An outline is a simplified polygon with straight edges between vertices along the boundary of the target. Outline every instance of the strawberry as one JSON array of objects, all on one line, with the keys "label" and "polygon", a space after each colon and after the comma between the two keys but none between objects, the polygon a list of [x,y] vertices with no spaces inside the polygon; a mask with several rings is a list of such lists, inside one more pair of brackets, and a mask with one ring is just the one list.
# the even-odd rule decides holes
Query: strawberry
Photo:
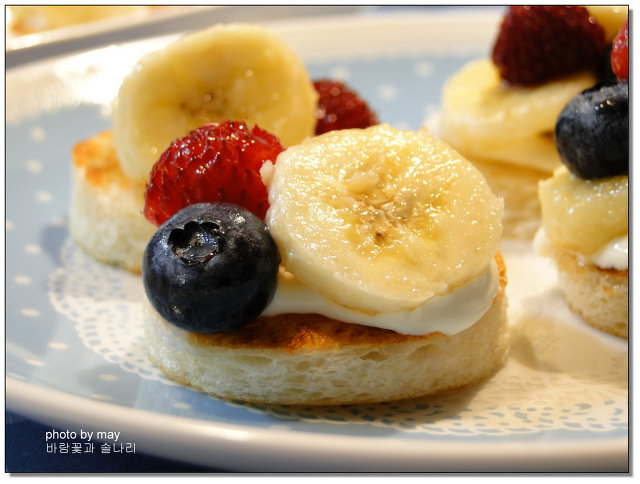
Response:
[{"label": "strawberry", "polygon": [[510,84],[520,86],[535,86],[583,70],[595,70],[600,56],[605,48],[604,29],[589,14],[586,8],[578,6],[542,5],[538,6],[511,6],[503,19],[492,53],[492,60],[498,68],[502,78]]},{"label": "strawberry", "polygon": [[378,123],[377,117],[364,100],[354,91],[344,83],[327,79],[314,80],[314,86],[319,95],[317,113],[316,135],[335,130],[354,128],[365,128]]},{"label": "strawberry", "polygon": [[611,55],[611,67],[617,78],[621,80],[628,80],[629,76],[628,71],[628,19],[627,19],[616,36],[613,41]]},{"label": "strawberry", "polygon": [[169,147],[160,157],[152,169],[145,196],[144,216],[150,221],[159,226],[182,208],[199,202],[229,202],[243,207],[263,220],[269,205],[266,189],[259,172],[264,162],[269,161],[275,163],[277,155],[284,150],[277,137],[256,126],[251,130],[242,122],[226,122],[209,124],[194,130],[185,136],[174,140]]}]

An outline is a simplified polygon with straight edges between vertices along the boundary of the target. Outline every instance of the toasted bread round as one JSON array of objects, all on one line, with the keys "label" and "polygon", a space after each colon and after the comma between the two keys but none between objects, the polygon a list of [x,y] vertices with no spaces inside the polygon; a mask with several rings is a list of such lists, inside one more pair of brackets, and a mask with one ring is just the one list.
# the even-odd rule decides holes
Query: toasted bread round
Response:
[{"label": "toasted bread round", "polygon": [[492,374],[504,361],[508,346],[505,288],[506,274],[502,258],[497,256],[501,283],[492,305],[478,321],[462,332],[449,336],[438,332],[420,336],[404,335],[388,330],[337,321],[315,314],[286,314],[270,317],[263,317],[232,333],[207,335],[190,333],[176,327],[164,320],[147,302],[144,306],[145,339],[148,355],[168,377],[180,383],[221,398],[270,404],[323,405],[369,403],[417,397],[469,384]]},{"label": "toasted bread round", "polygon": [[121,267],[135,273],[140,273],[142,257],[146,244],[157,228],[143,217],[143,213],[145,185],[135,182],[123,173],[114,150],[111,132],[106,130],[76,145],[72,153],[73,184],[70,211],[70,233],[76,243],[99,261]]},{"label": "toasted bread round", "polygon": [[628,340],[628,270],[603,269],[585,261],[581,255],[571,250],[557,248],[554,252],[554,257],[558,270],[559,281],[569,307],[591,326],[608,333]]}]

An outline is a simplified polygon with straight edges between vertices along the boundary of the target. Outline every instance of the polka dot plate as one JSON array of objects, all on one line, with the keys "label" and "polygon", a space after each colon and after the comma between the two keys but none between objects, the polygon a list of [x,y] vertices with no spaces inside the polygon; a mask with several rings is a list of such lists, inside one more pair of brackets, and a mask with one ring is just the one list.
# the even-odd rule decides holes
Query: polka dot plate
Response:
[{"label": "polka dot plate", "polygon": [[[534,255],[528,243],[505,241],[503,248],[509,269],[511,349],[507,364],[492,378],[472,386],[430,398],[384,404],[328,408],[250,405],[218,400],[168,381],[146,358],[142,338],[140,307],[143,293],[139,277],[99,263],[80,250],[69,237],[67,225],[70,184],[70,150],[75,143],[110,127],[110,105],[122,79],[140,55],[172,41],[173,36],[115,45],[11,69],[7,74],[6,117],[6,362],[7,407],[58,427],[122,432],[142,452],[240,471],[380,471],[623,470],[627,468],[628,420],[628,343],[592,330],[569,312],[558,290],[551,263]],[[313,79],[324,76],[347,80],[369,101],[381,120],[400,128],[419,128],[438,107],[440,91],[444,81],[467,61],[486,55],[498,20],[495,15],[418,14],[414,15],[319,17],[270,24],[301,54]]]}]

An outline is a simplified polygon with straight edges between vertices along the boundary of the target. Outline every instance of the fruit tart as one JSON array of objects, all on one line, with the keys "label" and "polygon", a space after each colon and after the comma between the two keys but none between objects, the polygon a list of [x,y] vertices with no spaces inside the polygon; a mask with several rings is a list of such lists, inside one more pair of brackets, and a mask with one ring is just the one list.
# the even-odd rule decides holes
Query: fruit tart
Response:
[{"label": "fruit tart", "polygon": [[553,137],[555,120],[562,109],[575,94],[595,84],[597,80],[611,76],[608,60],[608,46],[627,14],[620,7],[542,6],[510,6],[503,17],[489,58],[472,61],[451,77],[443,88],[440,114],[428,123],[432,129],[470,160],[483,172],[495,192],[505,199],[505,236],[530,240],[540,223],[540,211],[537,193],[537,183],[550,175],[560,164]]},{"label": "fruit tart", "polygon": [[112,130],[98,134],[78,144],[73,151],[73,184],[70,214],[70,232],[76,242],[98,260],[140,273],[141,259],[146,244],[157,227],[142,214],[146,188],[152,168],[160,155],[173,140],[206,123],[230,119],[255,124],[274,133],[285,146],[298,143],[315,132],[318,95],[301,60],[279,36],[263,27],[251,24],[226,24],[189,34],[160,50],[144,56],[124,80],[113,105]]},{"label": "fruit tart", "polygon": [[558,151],[563,163],[550,178],[539,183],[539,194],[542,211],[542,226],[534,239],[537,252],[553,257],[558,270],[560,285],[570,308],[591,326],[623,338],[628,338],[628,243],[629,135],[628,36],[626,22],[613,46],[611,61],[614,71],[619,78],[617,82],[599,84],[575,96],[562,111],[555,126],[555,137]]},{"label": "fruit tart", "polygon": [[[220,398],[273,404],[328,405],[387,401],[417,397],[473,383],[491,375],[504,361],[508,347],[504,264],[499,251],[502,226],[502,203],[489,188],[481,173],[447,144],[423,131],[402,131],[382,123],[368,128],[333,130],[311,138],[258,162],[246,156],[238,159],[236,171],[229,170],[223,160],[220,167],[225,188],[239,194],[235,202],[213,200],[184,206],[163,222],[149,242],[144,255],[142,276],[147,296],[143,306],[147,354],[170,378]],[[198,167],[213,171],[222,158],[214,147],[189,163],[170,147],[153,171],[171,173],[173,164],[209,186]],[[172,175],[157,180],[164,195],[153,199],[160,205],[202,188],[196,180],[185,187]],[[182,146],[204,133],[248,130],[241,123],[225,122],[201,127],[175,143]],[[253,186],[258,172],[267,192],[265,213],[265,192]]]}]

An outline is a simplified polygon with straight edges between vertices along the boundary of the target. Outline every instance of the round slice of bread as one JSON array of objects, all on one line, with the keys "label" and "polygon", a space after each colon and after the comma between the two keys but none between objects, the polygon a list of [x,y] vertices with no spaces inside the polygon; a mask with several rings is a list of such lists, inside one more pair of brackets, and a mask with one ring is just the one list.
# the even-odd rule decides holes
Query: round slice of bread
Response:
[{"label": "round slice of bread", "polygon": [[319,405],[370,403],[418,397],[466,385],[492,375],[504,362],[508,347],[508,328],[505,297],[506,273],[503,259],[497,255],[500,277],[499,289],[490,308],[476,323],[459,333],[449,336],[438,332],[420,336],[404,335],[393,331],[337,321],[315,314],[287,314],[260,318],[235,332],[209,335],[189,333],[167,322],[146,301],[144,305],[144,334],[148,355],[169,378],[214,396],[226,399],[268,404]]},{"label": "round slice of bread", "polygon": [[589,325],[607,333],[623,338],[628,339],[628,270],[605,269],[585,261],[582,255],[570,250],[562,248],[555,248],[553,255],[558,271],[559,283],[569,307]]},{"label": "round slice of bread", "polygon": [[157,228],[143,216],[145,185],[134,181],[123,173],[114,149],[111,132],[105,131],[77,144],[72,151],[72,170],[73,174],[69,224],[71,236],[79,246],[101,262],[120,267],[135,273],[141,273],[142,255],[148,241]]}]

